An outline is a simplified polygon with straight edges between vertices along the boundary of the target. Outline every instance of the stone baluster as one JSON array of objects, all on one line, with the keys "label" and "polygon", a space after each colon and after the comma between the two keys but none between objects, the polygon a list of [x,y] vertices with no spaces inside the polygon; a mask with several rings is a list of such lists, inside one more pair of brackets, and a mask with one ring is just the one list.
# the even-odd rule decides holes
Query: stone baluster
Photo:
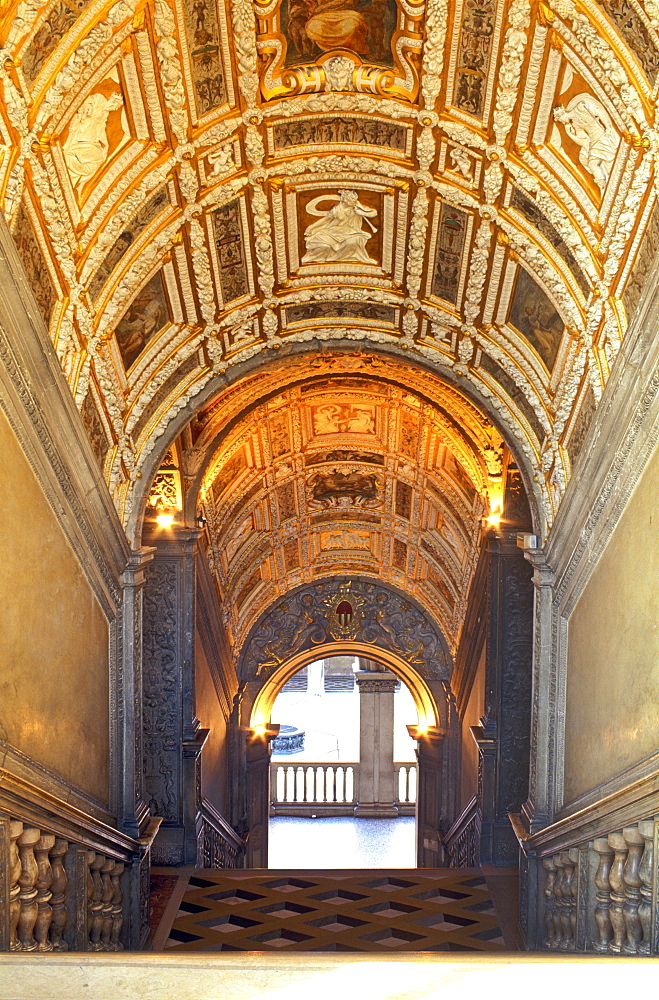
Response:
[{"label": "stone baluster", "polygon": [[101,950],[106,951],[110,950],[111,937],[113,924],[113,917],[112,906],[114,893],[114,889],[111,878],[111,874],[115,867],[115,863],[113,859],[108,858],[102,866],[100,871],[102,884],[102,894],[101,898],[102,904],[101,946]]},{"label": "stone baluster", "polygon": [[552,947],[555,949],[563,950],[565,938],[562,918],[563,908],[563,886],[565,874],[565,868],[560,854],[555,854],[553,859],[556,870],[556,878],[553,889],[554,895],[554,924],[556,933]]},{"label": "stone baluster", "polygon": [[18,896],[20,907],[18,919],[18,938],[20,951],[33,951],[37,949],[37,942],[34,937],[34,929],[38,913],[36,899],[38,891],[36,885],[38,874],[38,868],[33,849],[40,839],[41,833],[37,828],[24,828],[17,840],[18,849],[21,862],[21,873],[19,879],[20,890]]},{"label": "stone baluster", "polygon": [[19,895],[20,891],[19,879],[21,874],[21,860],[17,844],[18,838],[23,831],[23,824],[18,821],[10,821],[9,827],[10,831],[9,864],[8,862],[10,884],[9,895],[9,945],[10,951],[17,951],[21,948],[17,932],[20,909]]},{"label": "stone baluster", "polygon": [[609,944],[609,952],[615,954],[621,954],[626,938],[626,929],[623,908],[626,901],[624,870],[628,852],[628,846],[621,832],[608,835],[608,844],[613,848],[614,856],[609,877],[611,888],[610,918],[613,931],[613,938]]},{"label": "stone baluster", "polygon": [[109,949],[111,951],[118,951],[123,950],[123,946],[120,941],[120,937],[123,924],[123,893],[121,884],[121,880],[125,867],[123,863],[116,862],[111,875],[113,894],[111,907],[112,919],[112,928]]},{"label": "stone baluster", "polygon": [[37,916],[34,927],[34,936],[37,943],[37,952],[49,952],[53,950],[49,934],[52,917],[51,899],[52,895],[51,888],[53,876],[49,853],[55,843],[54,835],[42,834],[34,847],[34,853],[37,866],[36,893]]},{"label": "stone baluster", "polygon": [[68,850],[68,842],[62,839],[56,839],[53,847],[50,852],[50,859],[52,870],[51,899],[52,917],[50,927],[50,939],[54,951],[64,951],[69,948],[63,938],[67,922],[66,896],[68,885],[68,878],[64,866],[63,859]]},{"label": "stone baluster", "polygon": [[626,899],[623,909],[626,932],[626,939],[623,949],[625,954],[634,955],[638,954],[643,933],[639,913],[642,881],[640,877],[639,869],[644,848],[644,839],[637,827],[633,826],[623,829],[622,834],[628,848],[628,853],[623,872]]},{"label": "stone baluster", "polygon": [[544,889],[545,903],[545,917],[546,937],[544,943],[544,947],[550,949],[555,947],[556,934],[555,923],[555,907],[554,886],[557,874],[555,865],[552,857],[545,857],[542,863],[546,873]]},{"label": "stone baluster", "polygon": [[561,886],[562,893],[560,917],[561,923],[561,950],[574,950],[574,936],[573,909],[574,905],[573,892],[575,865],[571,852],[561,852],[560,861],[563,867],[563,876]]},{"label": "stone baluster", "polygon": [[579,881],[578,872],[579,852],[578,848],[573,848],[568,851],[571,872],[570,883],[570,891],[568,915],[569,919],[569,932],[570,950],[575,950],[576,946],[576,938],[578,907],[578,893]]},{"label": "stone baluster", "polygon": [[[81,943],[77,945],[77,950],[90,950],[90,939],[94,913],[93,909],[94,901],[94,881],[92,877],[91,866],[96,856],[94,852],[90,851],[85,851],[82,856],[84,859],[84,876],[86,883],[85,895],[86,903],[86,923],[84,937],[84,948]],[[78,941],[82,942],[82,935],[79,935]],[[79,855],[79,864],[83,864],[82,860]],[[76,873],[80,878],[80,872]]]},{"label": "stone baluster", "polygon": [[652,884],[654,869],[654,822],[650,820],[638,822],[638,830],[644,841],[644,848],[638,872],[641,883],[640,890],[641,899],[639,904],[638,915],[642,930],[642,937],[638,950],[640,955],[647,956],[651,954],[652,944],[651,918],[652,914]]},{"label": "stone baluster", "polygon": [[90,852],[92,858],[89,868],[91,879],[91,885],[88,897],[88,913],[89,951],[101,951],[103,946],[100,940],[103,922],[103,889],[100,871],[106,860],[104,856]]},{"label": "stone baluster", "polygon": [[613,933],[610,916],[611,892],[610,874],[614,853],[606,838],[596,838],[593,843],[593,848],[599,857],[599,863],[594,878],[595,884],[597,889],[594,915],[598,930],[598,939],[592,943],[593,950],[600,953],[607,953]]}]

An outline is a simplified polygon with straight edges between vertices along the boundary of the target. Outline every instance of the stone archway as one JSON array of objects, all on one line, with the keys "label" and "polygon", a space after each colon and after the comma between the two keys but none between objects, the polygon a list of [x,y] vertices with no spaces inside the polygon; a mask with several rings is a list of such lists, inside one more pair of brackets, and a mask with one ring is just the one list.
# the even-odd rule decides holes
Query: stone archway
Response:
[{"label": "stone archway", "polygon": [[[448,775],[442,745],[452,723],[450,701],[447,692],[452,663],[446,640],[425,612],[399,592],[374,581],[342,578],[316,582],[299,588],[282,598],[262,615],[247,638],[239,666],[242,694],[238,724],[244,738],[239,741],[243,755],[243,812],[248,830],[247,863],[249,867],[267,867],[270,740],[274,732],[268,728],[271,708],[276,695],[288,678],[314,658],[351,653],[373,659],[402,678],[411,691],[420,717],[416,732],[418,767],[417,822],[417,864],[421,867],[438,867],[440,862],[437,833],[443,823]],[[339,620],[336,609],[346,603],[352,608],[352,620]]]}]

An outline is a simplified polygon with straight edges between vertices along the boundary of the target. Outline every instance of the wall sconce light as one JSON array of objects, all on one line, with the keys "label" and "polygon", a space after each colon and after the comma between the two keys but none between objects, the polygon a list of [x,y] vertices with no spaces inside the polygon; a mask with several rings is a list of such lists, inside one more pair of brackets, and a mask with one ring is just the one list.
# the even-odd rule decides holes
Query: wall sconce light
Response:
[{"label": "wall sconce light", "polygon": [[264,739],[268,741],[277,737],[280,730],[280,724],[264,723],[257,723],[248,730],[251,739]]},{"label": "wall sconce light", "polygon": [[487,527],[494,528],[499,527],[502,517],[502,510],[499,504],[495,504],[491,509],[489,514],[484,519],[484,523]]},{"label": "wall sconce light", "polygon": [[175,510],[171,508],[158,508],[158,512],[156,516],[156,523],[162,528],[168,528],[172,526],[175,520]]},{"label": "wall sconce light", "polygon": [[201,530],[205,529],[207,525],[207,520],[202,514],[198,514],[195,519],[195,523],[197,528]]}]

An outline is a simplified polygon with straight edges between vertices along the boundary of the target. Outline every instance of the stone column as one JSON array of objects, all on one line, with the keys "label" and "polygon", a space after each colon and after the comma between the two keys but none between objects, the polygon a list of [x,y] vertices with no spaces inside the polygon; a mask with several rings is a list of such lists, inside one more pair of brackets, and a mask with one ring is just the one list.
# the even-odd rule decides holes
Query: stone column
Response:
[{"label": "stone column", "polygon": [[143,703],[142,678],[142,600],[147,566],[153,557],[153,548],[144,548],[132,553],[121,579],[122,591],[122,602],[120,626],[121,658],[119,663],[122,674],[122,682],[117,705],[119,759],[117,768],[118,784],[118,824],[123,832],[134,838],[139,838],[148,820],[149,810],[143,796],[142,729],[143,725],[142,710]]},{"label": "stone column", "polygon": [[387,671],[371,671],[361,670],[355,674],[360,696],[360,746],[359,799],[353,813],[359,817],[396,817],[399,811],[395,805],[393,755],[394,692],[398,681],[396,675]]}]

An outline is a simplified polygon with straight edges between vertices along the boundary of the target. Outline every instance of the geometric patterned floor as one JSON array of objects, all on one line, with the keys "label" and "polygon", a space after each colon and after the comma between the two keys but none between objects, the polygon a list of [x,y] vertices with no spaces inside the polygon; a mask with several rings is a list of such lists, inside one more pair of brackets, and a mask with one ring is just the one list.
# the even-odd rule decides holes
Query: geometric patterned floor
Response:
[{"label": "geometric patterned floor", "polygon": [[485,878],[479,869],[413,869],[381,870],[310,871],[244,870],[198,870],[190,874],[171,903],[168,928],[159,930],[160,947],[171,951],[304,952],[505,951],[506,947]]}]

